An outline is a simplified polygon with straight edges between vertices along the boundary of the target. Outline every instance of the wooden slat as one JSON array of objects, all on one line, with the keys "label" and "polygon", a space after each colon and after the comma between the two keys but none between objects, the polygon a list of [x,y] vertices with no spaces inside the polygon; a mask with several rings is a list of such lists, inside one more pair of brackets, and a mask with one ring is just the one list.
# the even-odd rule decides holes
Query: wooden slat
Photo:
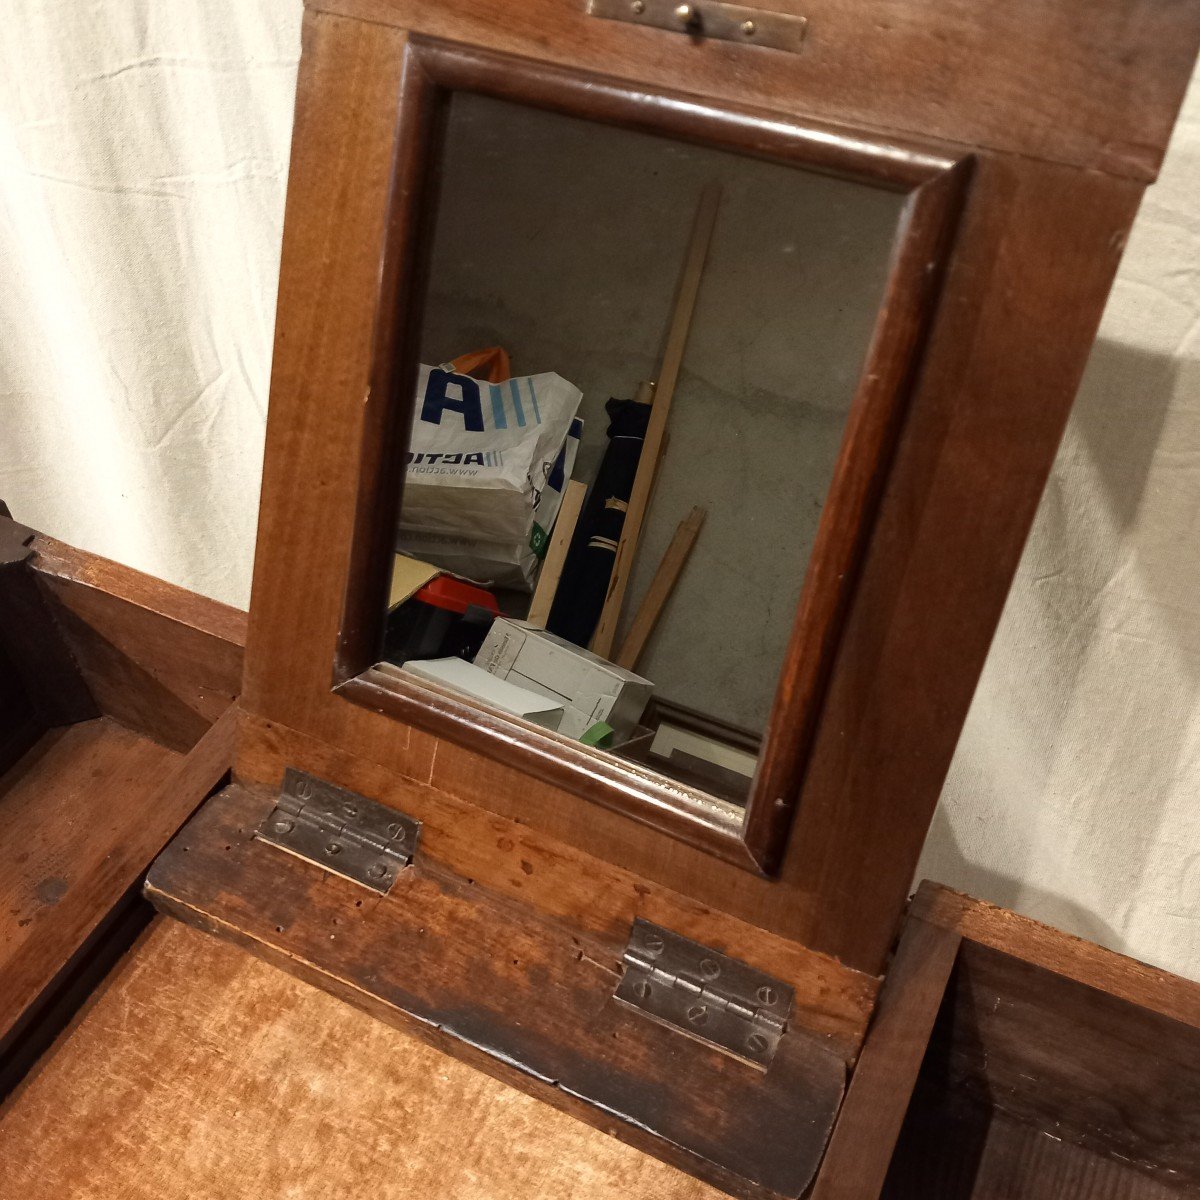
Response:
[{"label": "wooden slat", "polygon": [[740,1195],[799,1195],[812,1179],[843,1092],[845,1064],[793,1021],[766,1074],[614,1003],[622,947],[596,942],[523,906],[495,898],[473,883],[420,864],[402,872],[390,894],[382,898],[253,837],[253,831],[271,810],[275,796],[234,785],[211,799],[156,863],[147,881],[147,896],[162,910],[219,934],[551,1103]]},{"label": "wooden slat", "polygon": [[565,491],[554,527],[551,543],[541,569],[527,618],[530,623],[544,629],[561,579],[567,555],[587,492],[586,485],[577,480],[572,480]]},{"label": "wooden slat", "polygon": [[632,572],[643,523],[650,504],[667,433],[669,414],[686,348],[696,301],[719,209],[721,192],[718,185],[710,184],[702,192],[695,215],[665,343],[649,419],[622,528],[606,598],[592,643],[592,650],[605,659],[611,656],[625,595]]},{"label": "wooden slat", "polygon": [[629,1200],[717,1200],[718,1193],[676,1170],[554,1110],[214,938],[164,919],[131,953],[94,1004],[0,1117],[0,1158],[4,1163],[4,1193],[30,1200],[85,1196],[90,1200],[278,1200],[345,1200],[350,1196],[386,1200]]},{"label": "wooden slat", "polygon": [[696,506],[679,525],[640,604],[615,660],[619,666],[636,671],[637,664],[659,620],[688,559],[705,520],[707,510]]},{"label": "wooden slat", "polygon": [[888,970],[877,1012],[852,1079],[810,1200],[875,1200],[883,1185],[961,940],[955,932],[909,917],[897,954]]}]

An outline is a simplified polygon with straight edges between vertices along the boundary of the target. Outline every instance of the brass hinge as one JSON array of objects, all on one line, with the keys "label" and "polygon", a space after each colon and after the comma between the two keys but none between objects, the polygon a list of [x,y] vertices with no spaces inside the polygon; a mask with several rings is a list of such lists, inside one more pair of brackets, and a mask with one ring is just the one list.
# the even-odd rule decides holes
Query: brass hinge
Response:
[{"label": "brass hinge", "polygon": [[790,1017],[795,992],[790,986],[738,960],[640,918],[635,920],[624,956],[625,971],[614,997],[653,1019],[763,1069],[771,1062]]},{"label": "brass hinge", "polygon": [[285,772],[281,794],[274,809],[256,831],[256,837],[384,895],[390,890],[401,870],[411,862],[419,840],[420,822],[400,812],[289,766]]},{"label": "brass hinge", "polygon": [[716,0],[587,0],[587,12],[592,16],[647,26],[688,35],[697,41],[710,38],[795,53],[801,50],[807,27],[807,18],[798,15],[750,7]]}]

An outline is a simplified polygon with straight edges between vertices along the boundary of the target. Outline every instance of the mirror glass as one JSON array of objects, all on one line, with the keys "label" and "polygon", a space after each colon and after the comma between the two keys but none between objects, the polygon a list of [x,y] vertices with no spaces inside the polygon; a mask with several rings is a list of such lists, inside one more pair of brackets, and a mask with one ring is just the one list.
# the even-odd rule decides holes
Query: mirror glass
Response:
[{"label": "mirror glass", "polygon": [[811,549],[883,291],[903,195],[800,169],[468,94],[455,94],[448,107],[430,274],[383,657],[426,680],[734,803],[744,803],[777,685]]}]

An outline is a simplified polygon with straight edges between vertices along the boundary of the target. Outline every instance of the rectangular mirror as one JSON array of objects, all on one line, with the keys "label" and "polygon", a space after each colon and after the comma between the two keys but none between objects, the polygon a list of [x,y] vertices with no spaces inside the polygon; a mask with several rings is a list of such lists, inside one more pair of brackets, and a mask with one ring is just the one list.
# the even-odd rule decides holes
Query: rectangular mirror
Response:
[{"label": "rectangular mirror", "polygon": [[[560,74],[527,103],[522,82],[479,55],[421,49],[437,89],[413,260],[422,261],[423,302],[406,315],[379,370],[394,392],[395,426],[377,477],[395,491],[378,508],[396,519],[373,539],[371,577],[388,580],[369,682],[399,698],[390,711],[758,869],[766,869],[786,830],[839,624],[904,405],[946,240],[951,207],[939,184],[954,164],[804,129],[619,92],[599,98],[586,79]],[[413,181],[397,180],[396,194],[415,195]]]}]

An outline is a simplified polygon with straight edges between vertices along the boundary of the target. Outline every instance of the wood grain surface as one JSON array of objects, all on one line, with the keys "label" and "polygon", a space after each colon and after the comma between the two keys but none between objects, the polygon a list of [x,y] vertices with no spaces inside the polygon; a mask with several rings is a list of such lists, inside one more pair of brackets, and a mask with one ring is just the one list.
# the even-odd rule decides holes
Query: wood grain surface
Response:
[{"label": "wood grain surface", "polygon": [[339,1200],[358,1196],[380,1200],[562,1200],[655,1197],[659,1200],[717,1200],[715,1190],[457,1061],[227,944],[165,919],[154,925],[38,1072],[0,1113],[1,1193],[26,1200]]},{"label": "wood grain surface", "polygon": [[252,836],[274,805],[274,795],[234,785],[213,797],[153,865],[145,893],[159,909],[235,942],[376,1015],[592,1124],[743,1196],[799,1195],[812,1180],[841,1099],[846,1065],[835,1052],[793,1019],[765,1073],[614,1002],[613,994],[621,973],[621,945],[606,944],[427,864],[421,851],[383,898]]}]

